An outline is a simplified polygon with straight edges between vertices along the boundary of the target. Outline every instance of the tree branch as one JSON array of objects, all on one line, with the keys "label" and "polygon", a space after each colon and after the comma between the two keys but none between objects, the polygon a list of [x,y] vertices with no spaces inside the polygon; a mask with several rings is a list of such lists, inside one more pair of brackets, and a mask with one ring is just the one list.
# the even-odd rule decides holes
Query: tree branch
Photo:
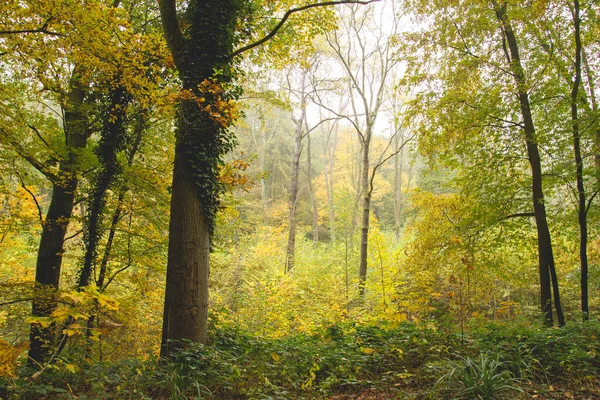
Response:
[{"label": "tree branch", "polygon": [[34,126],[30,124],[27,124],[28,127],[32,130],[33,130],[37,137],[43,142],[45,146],[51,149],[50,145],[48,143],[42,136],[38,129]]},{"label": "tree branch", "polygon": [[35,29],[10,30],[1,30],[0,35],[22,34],[33,33],[41,33],[50,35],[55,36],[65,36],[64,34],[56,32],[50,31],[48,30],[48,26],[54,18],[53,16],[48,18],[42,26],[42,27]]},{"label": "tree branch", "polygon": [[7,301],[0,303],[0,307],[4,306],[18,303],[23,302],[33,301],[35,299],[33,298],[22,298],[24,299],[19,299]]},{"label": "tree branch", "polygon": [[[234,58],[243,53],[249,50],[261,45],[275,36],[292,14],[316,7],[329,6],[341,4],[361,4],[366,5],[375,2],[382,1],[380,0],[368,0],[364,1],[354,0],[348,0],[344,1],[327,1],[319,3],[310,4],[295,8],[289,9],[272,31],[262,38],[255,42],[251,43],[236,50],[230,54],[229,58]],[[162,13],[162,4],[168,0],[161,0],[161,15]]]},{"label": "tree branch", "polygon": [[[48,169],[46,165],[39,161],[27,152],[22,145],[21,145],[15,140],[9,138],[5,131],[0,129],[0,133],[8,139],[6,144],[10,145],[15,152],[41,173],[47,177],[52,183],[58,182],[58,177],[52,172]],[[2,143],[1,139],[0,143]]]},{"label": "tree branch", "polygon": [[[405,140],[398,149],[397,149],[385,158],[380,160],[378,164],[374,166],[373,170],[370,177],[369,182],[370,187],[369,190],[369,194],[373,193],[374,188],[374,184],[373,184],[377,169],[381,167],[384,164],[390,159],[400,153],[405,146],[416,137],[416,131],[412,136]],[[381,156],[383,156],[387,150],[391,145],[393,136],[388,143],[388,145],[384,151]]]},{"label": "tree branch", "polygon": [[179,26],[176,9],[175,0],[158,0],[162,24],[168,46],[172,54],[175,63],[178,68],[182,67],[183,57],[183,52],[185,40]]},{"label": "tree branch", "polygon": [[536,215],[532,212],[525,212],[521,213],[515,213],[504,216],[498,219],[500,221],[513,218],[522,217],[533,217]]},{"label": "tree branch", "polygon": [[24,181],[20,174],[17,171],[16,174],[19,179],[21,186],[32,198],[37,208],[39,220],[42,227],[43,227],[44,223],[42,209],[34,193],[26,186]]},{"label": "tree branch", "polygon": [[585,210],[585,214],[587,215],[594,199],[598,194],[600,190],[600,188],[598,189],[596,189],[593,194],[590,198],[588,202],[587,206]]}]

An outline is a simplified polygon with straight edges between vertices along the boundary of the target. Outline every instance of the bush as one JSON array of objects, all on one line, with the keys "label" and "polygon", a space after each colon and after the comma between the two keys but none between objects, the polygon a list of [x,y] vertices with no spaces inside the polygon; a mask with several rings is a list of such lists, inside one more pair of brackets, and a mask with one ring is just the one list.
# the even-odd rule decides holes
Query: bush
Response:
[{"label": "bush", "polygon": [[452,367],[450,371],[442,376],[435,385],[443,388],[442,391],[449,394],[455,399],[478,399],[482,400],[503,399],[514,399],[516,393],[521,391],[518,385],[518,381],[506,367],[505,363],[499,361],[498,358],[492,358],[481,353],[478,359],[474,359],[469,357],[463,358],[460,363]]}]

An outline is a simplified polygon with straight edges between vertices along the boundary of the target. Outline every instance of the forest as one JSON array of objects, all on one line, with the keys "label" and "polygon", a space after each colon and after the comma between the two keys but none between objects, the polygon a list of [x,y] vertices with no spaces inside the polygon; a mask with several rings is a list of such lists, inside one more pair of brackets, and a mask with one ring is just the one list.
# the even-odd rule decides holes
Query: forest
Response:
[{"label": "forest", "polygon": [[357,399],[600,399],[600,88],[600,3],[590,0],[2,0],[0,12],[0,399]]}]

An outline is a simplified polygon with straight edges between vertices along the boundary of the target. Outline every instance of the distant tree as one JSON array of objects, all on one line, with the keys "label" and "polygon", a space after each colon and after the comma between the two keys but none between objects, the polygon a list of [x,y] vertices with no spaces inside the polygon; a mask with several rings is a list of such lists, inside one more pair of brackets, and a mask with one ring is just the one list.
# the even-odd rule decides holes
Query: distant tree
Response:
[{"label": "distant tree", "polygon": [[[378,168],[401,149],[399,148],[387,155],[382,154],[378,162],[372,163],[371,149],[376,122],[385,101],[385,89],[391,84],[390,79],[398,60],[393,53],[392,40],[398,28],[398,20],[393,17],[391,32],[384,32],[381,20],[377,21],[372,10],[368,9],[363,11],[355,7],[348,6],[340,28],[332,33],[327,34],[327,40],[334,55],[344,71],[347,88],[345,93],[350,99],[350,110],[339,113],[333,109],[328,110],[351,123],[356,133],[361,147],[361,156],[359,190],[361,212],[360,221],[361,232],[359,278],[359,293],[364,296],[367,274],[368,242],[372,194],[374,189],[373,182]],[[392,7],[382,14],[389,12],[394,13],[396,8]]]}]

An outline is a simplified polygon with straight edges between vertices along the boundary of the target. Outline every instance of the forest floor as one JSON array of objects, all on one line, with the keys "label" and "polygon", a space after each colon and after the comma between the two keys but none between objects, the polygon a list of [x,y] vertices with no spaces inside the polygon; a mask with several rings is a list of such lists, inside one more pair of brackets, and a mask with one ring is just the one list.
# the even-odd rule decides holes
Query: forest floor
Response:
[{"label": "forest floor", "polygon": [[230,327],[211,331],[211,343],[206,346],[190,344],[169,361],[158,363],[156,359],[115,359],[102,362],[82,361],[82,354],[64,354],[36,379],[31,379],[32,371],[23,368],[18,376],[0,381],[1,397],[7,399],[216,399],[254,399],[269,400],[302,399],[359,400],[411,399],[600,399],[600,324],[597,320],[584,323],[572,323],[560,329],[514,322],[484,323],[462,335],[432,325],[407,323],[395,324],[384,323],[365,325],[353,323],[331,326],[311,335],[299,334],[277,339],[261,338]]}]

